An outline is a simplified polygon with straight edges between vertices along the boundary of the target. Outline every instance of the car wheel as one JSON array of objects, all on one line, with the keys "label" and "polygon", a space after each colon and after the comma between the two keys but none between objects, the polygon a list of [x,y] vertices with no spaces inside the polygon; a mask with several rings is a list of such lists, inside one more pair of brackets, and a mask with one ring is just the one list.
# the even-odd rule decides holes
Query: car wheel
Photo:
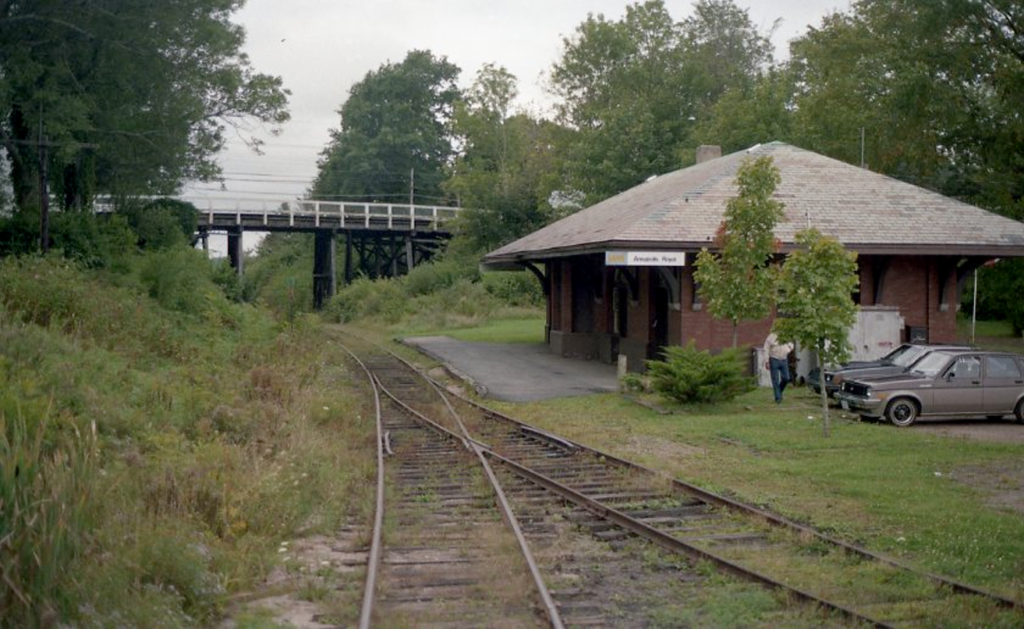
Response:
[{"label": "car wheel", "polygon": [[1017,423],[1024,423],[1024,398],[1017,403],[1014,413]]},{"label": "car wheel", "polygon": [[916,402],[909,398],[897,398],[891,402],[886,409],[885,416],[894,425],[900,427],[907,427],[913,424],[917,419],[919,412]]}]

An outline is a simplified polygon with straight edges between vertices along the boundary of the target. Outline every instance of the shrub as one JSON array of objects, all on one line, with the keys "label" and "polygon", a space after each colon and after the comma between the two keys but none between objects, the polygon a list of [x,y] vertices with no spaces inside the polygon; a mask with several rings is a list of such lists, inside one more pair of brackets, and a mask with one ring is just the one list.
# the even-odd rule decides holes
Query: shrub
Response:
[{"label": "shrub", "polygon": [[343,322],[372,317],[387,323],[397,323],[406,312],[406,296],[399,280],[385,279],[374,281],[364,278],[360,278],[339,291],[330,301],[325,310],[329,320]]},{"label": "shrub", "polygon": [[214,291],[209,264],[204,255],[200,252],[182,246],[164,249],[147,254],[139,265],[139,279],[146,292],[157,302],[166,309],[193,314],[200,312],[205,304],[205,294]]},{"label": "shrub", "polygon": [[628,392],[641,393],[647,391],[647,383],[644,377],[639,374],[633,373],[625,373],[620,380],[620,385],[622,390]]},{"label": "shrub", "polygon": [[450,287],[462,280],[474,281],[479,278],[479,273],[475,266],[462,264],[453,260],[439,260],[420,265],[413,268],[404,278],[404,285],[407,294],[412,297],[433,293]]},{"label": "shrub", "polygon": [[99,217],[91,213],[83,212],[63,212],[54,215],[51,225],[51,245],[53,249],[62,251],[65,257],[75,261],[85,268],[111,268],[121,272],[125,271],[129,254],[135,251],[135,235],[121,215]]},{"label": "shrub", "polygon": [[267,279],[260,291],[260,303],[270,309],[279,319],[292,323],[298,315],[312,310],[312,293],[313,289],[312,274],[310,270],[296,266],[282,268]]},{"label": "shrub", "polygon": [[488,293],[496,297],[506,304],[512,306],[538,306],[544,304],[544,297],[541,284],[531,272],[492,272],[482,275],[483,284]]},{"label": "shrub", "polygon": [[690,341],[685,347],[671,346],[664,349],[665,359],[646,361],[653,388],[664,396],[681,403],[716,403],[732,399],[754,389],[753,378],[744,375],[743,351],[738,349],[727,349],[716,355],[696,350],[694,342]]},{"label": "shrub", "polygon": [[179,246],[192,237],[196,230],[198,212],[192,204],[172,199],[163,198],[154,200],[144,205],[129,201],[118,207],[118,212],[127,218],[128,223],[137,235],[138,247],[153,250]]},{"label": "shrub", "polygon": [[430,294],[418,297],[411,303],[409,310],[415,314],[413,324],[433,328],[442,328],[463,327],[479,323],[493,314],[501,305],[498,300],[488,293],[481,283],[463,279],[449,287]]}]

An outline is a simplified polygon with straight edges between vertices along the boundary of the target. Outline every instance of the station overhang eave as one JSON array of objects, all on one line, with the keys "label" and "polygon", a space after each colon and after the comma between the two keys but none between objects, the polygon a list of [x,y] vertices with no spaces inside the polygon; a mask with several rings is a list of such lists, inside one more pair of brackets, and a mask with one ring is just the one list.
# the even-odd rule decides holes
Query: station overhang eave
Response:
[{"label": "station overhang eave", "polygon": [[[485,255],[481,263],[481,270],[495,271],[523,270],[527,264],[596,254],[603,255],[610,251],[622,250],[641,251],[677,251],[695,254],[704,248],[714,249],[711,242],[613,241],[577,246],[518,251],[505,254],[498,253]],[[901,244],[879,243],[844,243],[846,248],[861,255],[966,257],[994,259],[999,258],[1024,257],[1024,245],[966,244]],[[799,247],[794,243],[783,243],[779,252],[785,254],[795,250]]]}]

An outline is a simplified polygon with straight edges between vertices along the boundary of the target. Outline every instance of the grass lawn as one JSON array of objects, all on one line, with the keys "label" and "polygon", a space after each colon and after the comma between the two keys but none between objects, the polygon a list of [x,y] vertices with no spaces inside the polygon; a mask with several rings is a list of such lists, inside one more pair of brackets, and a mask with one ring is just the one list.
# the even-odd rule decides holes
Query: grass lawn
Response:
[{"label": "grass lawn", "polygon": [[660,414],[614,393],[525,404],[487,402],[511,415],[586,444],[647,465],[687,481],[761,505],[873,549],[904,558],[920,566],[1020,598],[1024,597],[1024,515],[987,505],[988,494],[958,481],[957,470],[984,466],[997,476],[1015,468],[1019,487],[1024,445],[983,443],[929,435],[918,431],[842,418],[835,411],[831,438],[823,438],[818,397],[803,389],[791,390],[782,406],[773,404],[770,390],[760,389],[728,405]]},{"label": "grass lawn", "polygon": [[416,336],[443,335],[470,342],[519,343],[543,343],[545,320],[543,314],[536,316],[522,318],[500,319],[493,320],[479,326],[453,329],[403,331],[403,336]]},{"label": "grass lawn", "polygon": [[[975,325],[974,344],[983,349],[1024,353],[1024,338],[1013,334],[1012,326],[1007,321],[977,321]],[[971,319],[960,316],[957,322],[957,336],[960,343],[971,343]]]}]

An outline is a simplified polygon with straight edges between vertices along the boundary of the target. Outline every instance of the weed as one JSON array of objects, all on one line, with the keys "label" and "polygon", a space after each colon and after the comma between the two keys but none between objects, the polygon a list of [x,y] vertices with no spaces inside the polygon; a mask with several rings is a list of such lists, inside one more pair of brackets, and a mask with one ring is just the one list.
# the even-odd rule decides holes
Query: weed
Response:
[{"label": "weed", "polygon": [[277,541],[294,537],[297,530],[332,529],[349,514],[372,502],[372,485],[357,480],[373,468],[372,451],[362,446],[373,439],[371,415],[357,408],[340,351],[326,342],[316,320],[300,316],[283,328],[258,311],[206,292],[194,302],[156,301],[138,273],[97,275],[56,259],[0,260],[0,569],[6,586],[0,589],[0,625],[185,626],[215,622],[224,594],[256,585],[275,565]]},{"label": "weed", "polygon": [[0,591],[0,616],[15,625],[38,625],[67,610],[71,603],[65,594],[71,577],[65,569],[83,550],[87,542],[86,533],[92,525],[93,512],[91,505],[97,454],[95,427],[81,431],[71,425],[71,432],[57,433],[48,444],[46,437],[54,423],[49,413],[27,416],[19,414],[12,417],[0,412],[0,571],[5,585]]}]

